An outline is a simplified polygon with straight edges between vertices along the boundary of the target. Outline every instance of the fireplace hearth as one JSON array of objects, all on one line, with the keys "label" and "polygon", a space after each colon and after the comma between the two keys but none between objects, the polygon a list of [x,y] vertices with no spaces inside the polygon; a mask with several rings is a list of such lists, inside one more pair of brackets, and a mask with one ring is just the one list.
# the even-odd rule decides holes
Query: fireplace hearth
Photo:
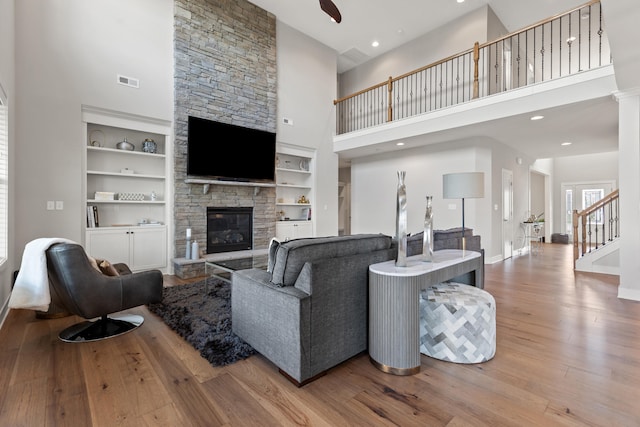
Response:
[{"label": "fireplace hearth", "polygon": [[229,208],[207,207],[207,253],[215,253],[248,250],[252,249],[253,245],[253,207],[237,207]]}]

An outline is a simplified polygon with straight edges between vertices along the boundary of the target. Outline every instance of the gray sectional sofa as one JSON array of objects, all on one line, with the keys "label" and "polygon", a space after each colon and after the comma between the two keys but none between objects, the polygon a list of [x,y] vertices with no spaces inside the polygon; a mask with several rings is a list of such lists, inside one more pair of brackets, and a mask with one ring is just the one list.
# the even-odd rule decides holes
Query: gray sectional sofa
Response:
[{"label": "gray sectional sofa", "polygon": [[367,349],[368,267],[372,264],[395,258],[397,248],[392,237],[380,234],[363,234],[348,236],[299,239],[271,245],[268,271],[253,269],[236,271],[232,277],[232,331],[272,362],[296,385],[301,386],[335,366]]},{"label": "gray sectional sofa", "polygon": [[[461,239],[462,235],[460,227],[443,230],[434,230],[434,251],[445,249],[462,249]],[[423,232],[410,235],[407,239],[407,255],[410,256],[422,253],[423,239]],[[469,228],[465,227],[466,249],[469,250],[479,252],[481,251],[481,237],[478,235],[473,235],[473,230]]]},{"label": "gray sectional sofa", "polygon": [[[255,269],[239,270],[232,274],[232,331],[277,366],[283,374],[298,386],[306,384],[342,362],[366,350],[368,343],[368,268],[371,264],[396,259],[397,244],[392,237],[380,234],[360,234],[347,236],[297,239],[271,245],[267,270]],[[460,237],[459,229],[434,232],[435,249],[458,248]],[[422,253],[422,232],[408,238],[408,256]],[[466,247],[480,250],[479,236],[475,236],[469,247],[469,234]]]}]

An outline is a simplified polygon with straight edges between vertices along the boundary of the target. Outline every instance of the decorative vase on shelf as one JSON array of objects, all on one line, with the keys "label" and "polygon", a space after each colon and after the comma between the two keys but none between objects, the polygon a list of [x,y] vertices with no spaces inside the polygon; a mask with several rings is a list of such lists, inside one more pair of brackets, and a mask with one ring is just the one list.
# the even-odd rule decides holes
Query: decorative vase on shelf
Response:
[{"label": "decorative vase on shelf", "polygon": [[191,251],[191,258],[192,260],[196,260],[200,258],[200,254],[199,245],[197,241],[198,240],[194,240],[192,244]]},{"label": "decorative vase on shelf", "polygon": [[397,171],[398,176],[396,214],[396,236],[398,243],[398,250],[395,265],[398,267],[407,267],[407,217],[406,194],[405,180],[406,172],[404,171]]},{"label": "decorative vase on shelf", "polygon": [[150,138],[146,138],[143,142],[142,146],[142,150],[143,152],[152,153],[156,153],[157,151],[157,145],[154,140]]},{"label": "decorative vase on shelf", "polygon": [[433,223],[432,200],[432,196],[426,196],[426,207],[424,224],[423,241],[423,248],[422,261],[427,262],[433,262]]}]

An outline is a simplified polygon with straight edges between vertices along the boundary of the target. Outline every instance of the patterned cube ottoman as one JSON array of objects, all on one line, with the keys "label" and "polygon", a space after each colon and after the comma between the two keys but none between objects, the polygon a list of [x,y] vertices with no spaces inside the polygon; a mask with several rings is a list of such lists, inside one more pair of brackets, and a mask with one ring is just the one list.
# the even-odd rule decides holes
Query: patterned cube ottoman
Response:
[{"label": "patterned cube ottoman", "polygon": [[494,357],[496,348],[496,309],[495,300],[492,295],[481,289],[469,285],[450,282],[445,282],[430,287],[421,291],[420,300],[420,353],[438,359],[458,363],[478,363],[487,361]]}]

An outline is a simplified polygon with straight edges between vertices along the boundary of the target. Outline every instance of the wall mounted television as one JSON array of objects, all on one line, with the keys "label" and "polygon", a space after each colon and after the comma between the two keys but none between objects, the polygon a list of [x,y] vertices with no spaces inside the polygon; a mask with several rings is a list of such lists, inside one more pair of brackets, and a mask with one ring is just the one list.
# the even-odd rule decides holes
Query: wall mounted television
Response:
[{"label": "wall mounted television", "polygon": [[273,182],[275,179],[276,133],[244,127],[191,116],[188,116],[187,174],[191,176],[200,176],[214,179],[253,182]]}]

